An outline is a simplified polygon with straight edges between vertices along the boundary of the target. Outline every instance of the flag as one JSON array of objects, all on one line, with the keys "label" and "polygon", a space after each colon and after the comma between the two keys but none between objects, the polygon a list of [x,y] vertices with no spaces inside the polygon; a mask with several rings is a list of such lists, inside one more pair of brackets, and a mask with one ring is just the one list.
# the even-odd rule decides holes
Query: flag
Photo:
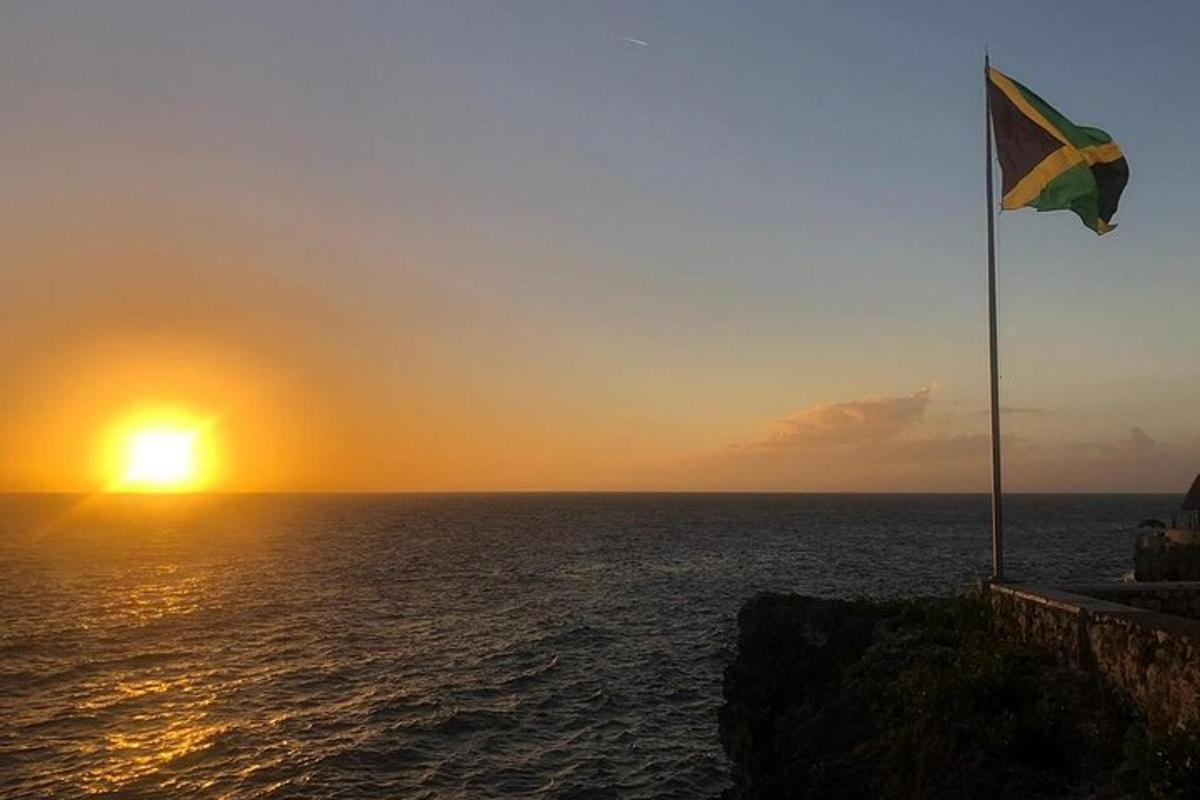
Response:
[{"label": "flag", "polygon": [[989,68],[987,77],[992,122],[1002,174],[1002,209],[1014,209],[1028,206],[1040,211],[1070,209],[1078,215],[1086,226],[1102,235],[1116,226],[1111,221],[1129,176],[1128,164],[1121,149],[1108,133],[1097,128],[1075,125],[1030,90],[993,68]]}]

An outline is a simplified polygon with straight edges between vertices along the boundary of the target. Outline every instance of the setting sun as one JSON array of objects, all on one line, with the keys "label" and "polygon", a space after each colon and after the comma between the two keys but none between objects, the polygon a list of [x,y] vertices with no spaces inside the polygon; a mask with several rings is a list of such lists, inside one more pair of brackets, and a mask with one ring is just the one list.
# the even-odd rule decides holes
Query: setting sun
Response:
[{"label": "setting sun", "polygon": [[194,477],[196,469],[195,456],[195,433],[190,431],[150,430],[135,434],[130,440],[128,450],[128,462],[124,477],[127,484],[144,483],[163,488],[181,485]]},{"label": "setting sun", "polygon": [[214,464],[211,422],[202,422],[178,413],[142,413],[127,419],[113,428],[109,435],[107,470],[112,477],[112,490],[127,492],[174,492],[195,491],[206,487],[213,478]]}]

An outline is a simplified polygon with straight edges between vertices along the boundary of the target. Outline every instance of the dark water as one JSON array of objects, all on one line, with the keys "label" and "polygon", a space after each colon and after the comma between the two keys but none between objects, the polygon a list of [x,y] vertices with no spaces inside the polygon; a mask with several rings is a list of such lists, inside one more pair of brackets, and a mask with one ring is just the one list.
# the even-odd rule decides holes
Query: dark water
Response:
[{"label": "dark water", "polygon": [[[725,786],[726,766],[715,735],[722,666],[731,655],[738,604],[757,589],[793,590],[827,596],[951,592],[988,570],[987,498],[976,496],[628,495],[299,496],[106,498],[0,497],[0,796],[11,797],[106,795],[120,798],[709,797]],[[1116,579],[1131,567],[1131,527],[1144,517],[1169,515],[1179,498],[1144,496],[1027,496],[1011,498],[1010,572],[1020,577],[1057,581]]]}]

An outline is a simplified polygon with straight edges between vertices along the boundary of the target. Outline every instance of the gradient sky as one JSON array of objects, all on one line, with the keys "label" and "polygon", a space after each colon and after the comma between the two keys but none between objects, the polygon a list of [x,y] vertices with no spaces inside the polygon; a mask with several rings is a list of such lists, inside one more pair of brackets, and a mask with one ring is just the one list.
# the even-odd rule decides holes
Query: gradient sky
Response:
[{"label": "gradient sky", "polygon": [[731,489],[984,491],[988,488],[981,62],[986,41],[995,65],[1033,88],[1075,121],[1108,129],[1125,148],[1133,173],[1112,235],[1098,239],[1068,213],[1005,212],[998,222],[1002,363],[1009,483],[1015,490],[1182,491],[1200,465],[1200,369],[1193,354],[1198,313],[1200,69],[1200,5],[1190,2],[812,3],[615,2],[7,2],[0,16],[0,142],[6,157],[0,189],[0,489],[90,489],[104,480],[93,455],[102,432],[124,414],[159,404],[217,416],[222,452],[220,490]]}]

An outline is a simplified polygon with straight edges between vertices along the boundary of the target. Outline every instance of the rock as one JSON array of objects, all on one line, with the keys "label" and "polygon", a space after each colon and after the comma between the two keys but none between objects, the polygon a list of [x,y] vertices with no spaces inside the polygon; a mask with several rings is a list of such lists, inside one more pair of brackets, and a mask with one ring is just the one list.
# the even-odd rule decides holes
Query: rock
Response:
[{"label": "rock", "polygon": [[[739,613],[738,658],[726,668],[724,680],[724,703],[719,716],[720,737],[724,747],[750,797],[775,797],[782,791],[775,743],[798,729],[794,719],[817,712],[810,701],[851,662],[859,658],[872,641],[877,618],[851,603],[792,595],[760,594],[746,603]],[[803,746],[805,742],[791,742],[792,746]]]},{"label": "rock", "polygon": [[[734,786],[724,794],[727,800],[894,798],[1075,798],[1128,796],[1116,788],[1123,743],[1132,727],[1122,708],[1093,679],[1031,652],[1013,650],[992,637],[988,607],[979,597],[883,604],[859,603],[765,593],[748,601],[740,611],[738,653],[724,674],[724,704],[719,713],[719,737],[732,765]],[[1137,766],[1136,776],[1151,774]]]},{"label": "rock", "polygon": [[1200,581],[1200,532],[1172,528],[1167,530],[1147,529],[1138,534],[1135,546],[1135,580],[1139,582],[1174,581]]}]

